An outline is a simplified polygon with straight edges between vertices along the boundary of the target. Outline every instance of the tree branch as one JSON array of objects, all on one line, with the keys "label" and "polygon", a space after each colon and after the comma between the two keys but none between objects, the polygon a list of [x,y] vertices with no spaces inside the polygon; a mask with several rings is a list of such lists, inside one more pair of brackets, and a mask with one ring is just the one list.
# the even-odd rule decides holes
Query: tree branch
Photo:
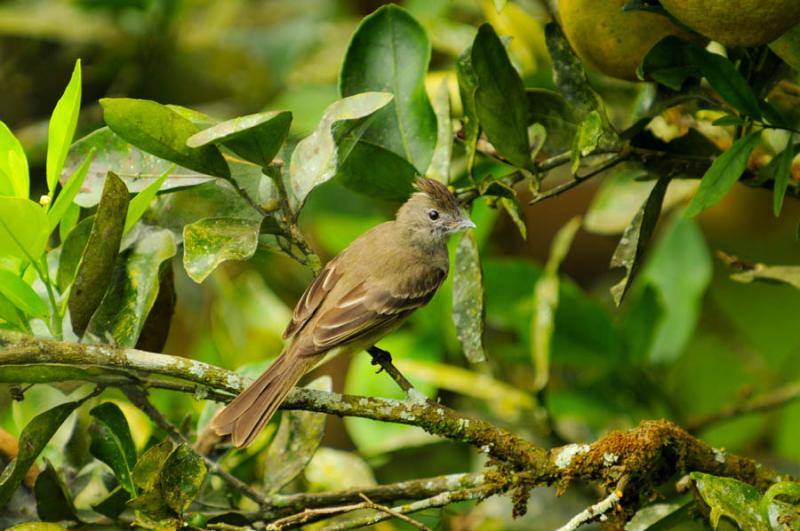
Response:
[{"label": "tree branch", "polygon": [[[417,426],[432,434],[474,446],[494,458],[498,471],[489,471],[481,478],[466,475],[481,493],[513,491],[516,514],[524,512],[528,491],[534,486],[556,484],[561,491],[573,480],[599,482],[606,488],[615,488],[623,475],[630,479],[622,505],[625,511],[634,510],[655,488],[677,474],[696,471],[735,478],[763,489],[777,479],[777,473],[747,458],[726,454],[697,439],[675,424],[666,420],[644,421],[636,428],[612,433],[591,444],[572,444],[547,450],[536,446],[516,435],[482,420],[468,417],[438,403],[344,395],[296,387],[289,395],[282,407]],[[0,382],[32,383],[80,380],[103,384],[148,386],[153,384],[216,398],[231,398],[247,384],[242,377],[224,369],[184,358],[104,345],[87,345],[36,338],[14,332],[0,331]],[[425,496],[418,486],[380,492],[359,491],[379,502]],[[319,499],[329,503],[335,495],[341,500],[354,498],[352,492],[329,494]],[[471,491],[473,487],[449,488],[447,492]],[[304,504],[309,504],[312,495],[299,495]],[[267,511],[274,519],[287,513]],[[272,507],[279,498],[269,498],[266,505]],[[444,500],[438,493],[429,497]]]}]

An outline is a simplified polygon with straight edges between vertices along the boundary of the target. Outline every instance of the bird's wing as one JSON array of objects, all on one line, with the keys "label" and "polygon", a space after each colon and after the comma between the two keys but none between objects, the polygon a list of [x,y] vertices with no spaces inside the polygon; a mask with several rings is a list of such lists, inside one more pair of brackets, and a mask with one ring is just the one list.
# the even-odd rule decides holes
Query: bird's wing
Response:
[{"label": "bird's wing", "polygon": [[446,271],[438,268],[431,268],[411,279],[390,288],[382,286],[378,283],[365,281],[358,284],[322,313],[309,331],[311,335],[311,343],[306,343],[300,352],[304,355],[312,355],[326,351],[336,346],[370,336],[374,333],[390,326],[430,300],[446,276]]},{"label": "bird's wing", "polygon": [[341,272],[337,271],[337,260],[333,259],[327,264],[308,287],[303,294],[294,309],[291,321],[287,326],[283,334],[283,338],[287,339],[295,334],[311,318],[322,303],[325,298],[341,276]]}]

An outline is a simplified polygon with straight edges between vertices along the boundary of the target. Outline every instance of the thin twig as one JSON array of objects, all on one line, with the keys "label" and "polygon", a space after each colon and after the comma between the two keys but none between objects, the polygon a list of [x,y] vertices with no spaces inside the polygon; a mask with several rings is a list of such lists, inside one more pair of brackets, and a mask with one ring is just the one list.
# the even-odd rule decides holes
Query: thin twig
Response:
[{"label": "thin twig", "polygon": [[622,488],[626,479],[623,479],[617,488],[605,498],[599,502],[587,508],[583,511],[575,516],[566,524],[556,531],[573,531],[577,529],[581,526],[594,520],[600,518],[602,519],[605,513],[612,509],[621,499],[623,495]]},{"label": "thin twig", "polygon": [[535,196],[528,204],[535,204],[547,199],[557,196],[610,169],[628,159],[628,154],[623,154],[616,157],[594,170],[582,176],[577,175],[571,180],[556,186],[550,189],[546,192]]},{"label": "thin twig", "polygon": [[[132,403],[148,416],[159,428],[163,429],[174,442],[191,446],[189,442],[180,431],[159,412],[148,399],[145,391],[134,386],[126,386],[121,389]],[[261,507],[267,505],[266,497],[222,468],[217,462],[212,460],[205,455],[198,454],[203,458],[208,468],[232,487],[241,492]]]},{"label": "thin twig", "polygon": [[433,497],[398,506],[392,507],[390,511],[375,515],[368,515],[359,519],[355,519],[322,528],[326,531],[344,531],[373,525],[393,517],[397,514],[409,514],[431,508],[442,507],[453,503],[470,500],[481,500],[495,494],[495,490],[489,487],[474,488],[442,493]]},{"label": "thin twig", "polygon": [[326,507],[311,509],[306,509],[299,513],[275,521],[267,526],[267,530],[279,530],[300,525],[332,516],[338,516],[350,512],[368,509],[379,511],[390,517],[397,518],[423,531],[430,531],[430,528],[415,520],[395,510],[380,504],[374,502],[362,493],[359,497],[364,500],[363,502],[335,507]]},{"label": "thin twig", "polygon": [[748,399],[724,406],[720,410],[688,421],[687,430],[692,433],[697,433],[716,423],[744,415],[768,410],[780,407],[800,398],[800,383],[792,383],[775,389],[770,392],[757,397]]}]

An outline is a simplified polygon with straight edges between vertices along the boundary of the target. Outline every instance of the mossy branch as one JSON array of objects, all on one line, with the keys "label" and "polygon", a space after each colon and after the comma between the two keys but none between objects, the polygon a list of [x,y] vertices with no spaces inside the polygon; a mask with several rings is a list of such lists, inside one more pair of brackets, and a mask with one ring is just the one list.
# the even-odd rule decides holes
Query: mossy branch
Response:
[{"label": "mossy branch", "polygon": [[[511,490],[517,502],[515,512],[521,514],[530,489],[536,486],[554,484],[562,491],[574,480],[598,482],[612,491],[623,476],[629,479],[621,504],[627,513],[638,507],[657,486],[689,471],[698,471],[735,478],[763,489],[779,478],[776,473],[750,459],[722,452],[697,439],[675,424],[665,420],[645,421],[632,430],[613,432],[591,444],[572,444],[546,450],[486,421],[465,416],[443,405],[429,402],[354,396],[314,390],[296,388],[288,396],[282,407],[417,426],[434,435],[471,445],[492,457],[497,471],[489,471],[476,482],[486,488],[486,495]],[[14,332],[0,331],[0,383],[34,383],[80,380],[106,385],[137,385],[143,387],[163,387],[217,400],[227,400],[244,387],[246,380],[231,371],[185,358],[105,345],[88,345],[37,338]],[[420,498],[405,487],[385,492],[369,492],[370,498],[379,501]],[[353,501],[355,494],[343,492],[324,495],[320,500],[333,503]],[[303,504],[314,503],[305,495],[297,495]],[[476,478],[470,476],[469,486],[475,488]]]}]

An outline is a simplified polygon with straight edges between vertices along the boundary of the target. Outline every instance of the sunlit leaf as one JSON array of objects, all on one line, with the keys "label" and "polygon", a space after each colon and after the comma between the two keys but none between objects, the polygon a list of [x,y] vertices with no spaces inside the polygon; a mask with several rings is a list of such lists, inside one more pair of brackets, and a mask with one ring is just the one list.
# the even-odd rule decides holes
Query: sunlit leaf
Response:
[{"label": "sunlit leaf", "polygon": [[0,195],[14,196],[20,198],[29,198],[29,174],[27,158],[20,142],[4,123],[0,120]]},{"label": "sunlit leaf", "polygon": [[471,50],[471,66],[477,83],[475,91],[475,105],[479,123],[497,152],[516,166],[527,167],[531,161],[527,129],[529,117],[528,99],[521,78],[511,63],[505,48],[491,25],[483,24],[479,29]]},{"label": "sunlit leaf", "polygon": [[730,149],[716,158],[711,166],[702,178],[699,188],[686,209],[686,216],[693,217],[715,204],[725,196],[741,177],[746,167],[749,156],[758,144],[760,140],[761,132],[757,131],[748,134],[734,142]]},{"label": "sunlit leaf", "polygon": [[103,341],[110,335],[118,346],[134,347],[138,340],[146,319],[158,295],[160,271],[163,263],[173,257],[176,252],[176,243],[173,235],[168,229],[154,229],[141,235],[133,246],[120,255],[105,295],[90,320],[85,332]]},{"label": "sunlit leaf", "polygon": [[199,492],[205,478],[207,470],[204,460],[198,455],[186,444],[181,444],[173,450],[164,463],[160,476],[161,491],[168,506],[179,515],[187,509]]},{"label": "sunlit leaf", "polygon": [[[762,498],[760,504],[761,515],[770,525],[774,529],[784,526],[790,529],[796,527],[800,522],[800,505],[797,504],[800,499],[800,483],[793,481],[780,481],[770,486]],[[776,499],[778,497],[791,499],[791,503],[787,503]]]},{"label": "sunlit leaf", "polygon": [[[95,155],[90,165],[88,173],[81,190],[75,199],[76,203],[85,208],[93,207],[99,202],[102,190],[108,171],[114,171],[125,183],[131,193],[140,192],[149,186],[175,164],[141,150],[125,141],[107,127],[103,127],[81,138],[73,144],[66,161],[61,177],[62,184],[72,175],[89,153],[95,150]],[[170,174],[160,189],[165,190],[194,186],[214,179],[214,177],[178,166]]]},{"label": "sunlit leaf", "polygon": [[380,8],[364,18],[353,36],[343,63],[340,76],[340,92],[343,98],[371,91],[384,91],[392,94],[394,99],[373,117],[368,128],[363,135],[363,141],[383,148],[405,159],[422,175],[428,167],[433,154],[437,136],[436,118],[424,87],[424,80],[431,53],[431,47],[425,30],[408,11],[398,6],[389,4]]},{"label": "sunlit leaf", "polygon": [[29,259],[38,260],[44,251],[49,233],[47,215],[40,205],[26,198],[0,196],[0,256],[12,257],[24,263]]},{"label": "sunlit leaf", "polygon": [[472,363],[478,363],[486,360],[486,356],[483,343],[484,321],[484,292],[479,253],[475,236],[471,231],[463,235],[459,242],[456,252],[454,266],[453,291],[453,310],[452,314],[457,334],[463,348],[465,357]]},{"label": "sunlit leaf", "polygon": [[78,167],[70,178],[66,182],[56,198],[52,206],[47,212],[49,224],[49,230],[53,231],[60,222],[73,203],[74,199],[80,190],[83,183],[87,175],[89,167],[94,157],[94,152],[90,151],[83,163]]},{"label": "sunlit leaf", "polygon": [[475,153],[481,129],[478,120],[478,114],[475,108],[475,92],[478,87],[478,80],[472,67],[472,49],[470,46],[456,59],[456,77],[458,81],[458,92],[461,97],[461,105],[463,109],[464,145],[467,151],[467,172],[472,176],[472,168],[475,163]]},{"label": "sunlit leaf", "polygon": [[96,212],[90,233],[81,258],[70,293],[68,303],[73,329],[77,335],[82,336],[93,314],[101,302],[112,277],[118,253],[128,205],[128,191],[125,185],[113,172],[109,172],[104,186],[102,198]]},{"label": "sunlit leaf", "polygon": [[140,457],[132,471],[132,478],[135,486],[141,492],[145,492],[150,491],[158,487],[159,480],[161,469],[174,448],[173,443],[168,439],[165,440],[151,447]]},{"label": "sunlit leaf", "polygon": [[175,167],[176,166],[172,165],[164,171],[161,176],[137,194],[134,198],[130,200],[123,230],[123,235],[128,233],[130,230],[143,215]]},{"label": "sunlit leaf", "polygon": [[4,507],[8,502],[16,489],[20,486],[26,473],[53,435],[67,418],[85,400],[78,400],[61,404],[38,415],[24,427],[19,440],[19,451],[15,459],[5,468],[0,476],[0,508]]},{"label": "sunlit leaf", "polygon": [[572,157],[571,171],[575,175],[580,167],[582,158],[590,155],[599,147],[604,131],[604,125],[600,114],[596,110],[592,110],[578,126],[571,149],[572,153]]},{"label": "sunlit leaf", "polygon": [[230,179],[230,170],[218,148],[212,145],[208,145],[195,149],[188,146],[187,141],[190,137],[200,131],[199,127],[172,109],[153,101],[124,98],[106,98],[100,100],[106,122],[111,130],[128,142],[152,154],[198,172]]},{"label": "sunlit leaf", "polygon": [[49,313],[47,305],[37,294],[29,284],[24,281],[21,277],[14,273],[5,269],[0,268],[0,293],[17,308],[30,317],[38,317],[42,318],[46,317]]},{"label": "sunlit leaf", "polygon": [[335,123],[347,120],[355,120],[369,115],[388,104],[393,96],[387,93],[369,92],[339,100],[328,107],[316,130],[297,145],[292,155],[289,172],[290,176],[290,196],[294,210],[298,212],[313,189],[334,177],[341,162],[346,157],[346,153],[341,153],[333,130]]},{"label": "sunlit leaf", "polygon": [[[321,442],[324,433],[326,418],[325,414],[303,411],[284,411],[277,431],[267,450],[263,463],[264,475],[263,486],[268,495],[278,492],[280,488],[287,484],[300,474],[314,455]],[[329,376],[324,376],[313,381],[305,387],[325,391],[332,391],[332,382]]]},{"label": "sunlit leaf", "polygon": [[193,135],[187,141],[187,145],[192,148],[198,148],[211,144],[216,144],[224,146],[247,161],[266,167],[276,155],[287,136],[292,119],[292,114],[287,111],[272,111],[238,117],[212,126]]},{"label": "sunlit leaf", "polygon": [[75,65],[71,78],[63,94],[57,103],[51,117],[48,129],[48,142],[46,172],[47,176],[47,186],[51,196],[54,191],[66,159],[76,128],[81,102],[81,64],[79,59]]},{"label": "sunlit leaf", "polygon": [[575,235],[580,227],[581,221],[579,217],[575,217],[562,227],[555,236],[551,244],[550,253],[543,275],[539,279],[534,287],[533,302],[534,314],[531,323],[531,355],[536,372],[533,388],[538,391],[545,388],[549,380],[551,349],[551,343],[555,326],[555,314],[559,304],[559,268],[569,250]]},{"label": "sunlit leaf", "polygon": [[759,491],[754,487],[732,478],[720,477],[693,471],[690,475],[700,496],[710,509],[710,523],[716,530],[722,517],[728,518],[738,525],[739,529],[746,529],[754,531],[768,531],[770,528],[758,509],[761,497]]},{"label": "sunlit leaf", "polygon": [[433,107],[436,115],[437,123],[437,140],[432,159],[427,171],[427,176],[445,183],[449,183],[450,173],[450,161],[452,153],[453,135],[452,123],[450,114],[451,110],[447,77],[445,77],[436,91],[433,102]]},{"label": "sunlit leaf", "polygon": [[662,176],[656,183],[647,199],[623,234],[611,258],[610,268],[625,268],[626,272],[622,280],[610,289],[615,304],[619,306],[622,300],[641,266],[642,257],[655,228],[661,212],[663,202],[670,180],[669,176]]},{"label": "sunlit leaf", "polygon": [[252,257],[257,248],[260,222],[252,220],[232,218],[205,218],[184,227],[184,246],[183,261],[187,274],[196,282],[200,283],[222,263],[229,260],[244,260]]}]

